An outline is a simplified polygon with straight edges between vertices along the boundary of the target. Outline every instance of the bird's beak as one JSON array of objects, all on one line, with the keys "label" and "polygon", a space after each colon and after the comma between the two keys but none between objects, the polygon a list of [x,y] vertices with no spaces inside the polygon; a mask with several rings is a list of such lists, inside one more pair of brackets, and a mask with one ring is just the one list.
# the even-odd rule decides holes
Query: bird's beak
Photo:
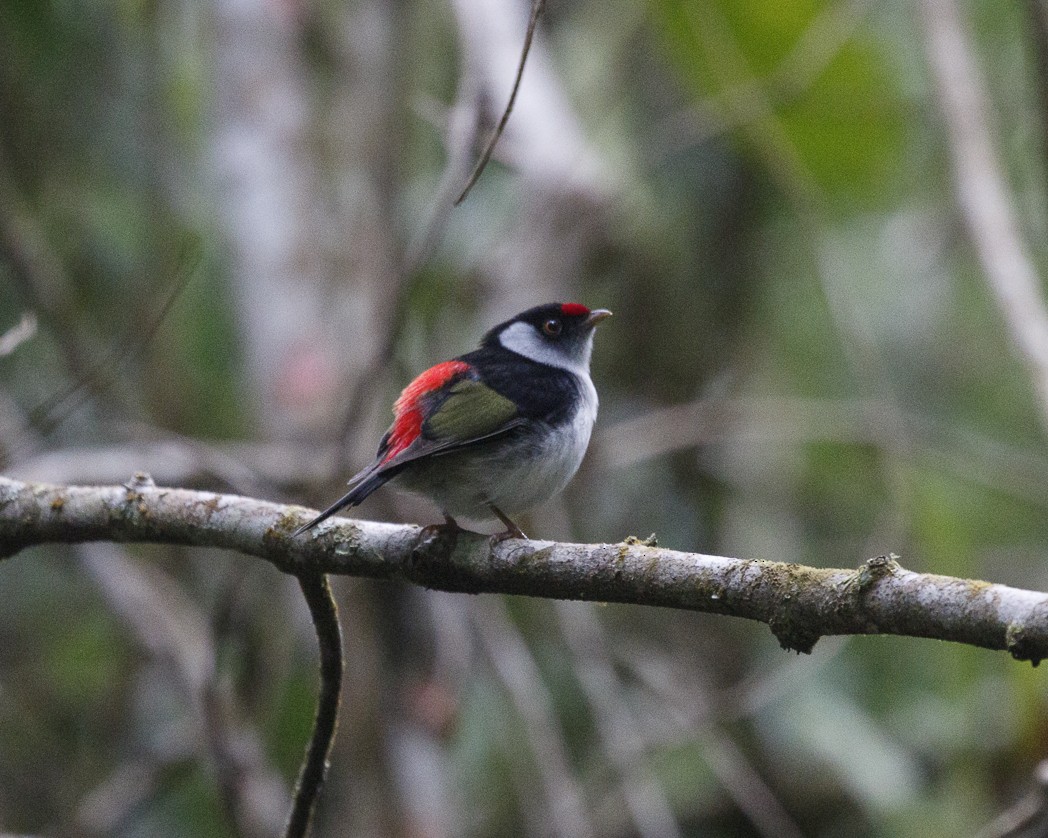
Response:
[{"label": "bird's beak", "polygon": [[594,327],[602,321],[612,316],[612,311],[605,309],[597,309],[591,311],[585,321],[585,325],[591,328]]}]

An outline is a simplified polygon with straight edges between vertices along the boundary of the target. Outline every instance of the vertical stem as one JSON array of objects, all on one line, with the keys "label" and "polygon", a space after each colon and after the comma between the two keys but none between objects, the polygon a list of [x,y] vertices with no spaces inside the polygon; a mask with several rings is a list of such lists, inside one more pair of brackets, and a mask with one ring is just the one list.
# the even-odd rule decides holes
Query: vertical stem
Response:
[{"label": "vertical stem", "polygon": [[336,604],[333,597],[328,577],[322,574],[302,572],[298,579],[317,633],[320,655],[320,683],[314,727],[295,789],[291,811],[283,838],[304,838],[309,832],[316,803],[326,778],[328,759],[334,740],[337,725],[343,673],[342,640]]}]

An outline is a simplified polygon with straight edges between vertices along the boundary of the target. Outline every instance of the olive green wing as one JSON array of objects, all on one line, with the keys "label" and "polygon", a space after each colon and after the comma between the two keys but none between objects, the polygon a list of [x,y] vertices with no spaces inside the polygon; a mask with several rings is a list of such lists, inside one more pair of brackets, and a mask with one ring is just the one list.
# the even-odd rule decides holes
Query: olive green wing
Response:
[{"label": "olive green wing", "polygon": [[507,434],[525,423],[513,401],[474,378],[461,378],[427,396],[426,417],[422,422],[417,438],[401,452],[382,464],[383,469],[397,467],[421,458],[446,454]]},{"label": "olive green wing", "polygon": [[517,407],[511,400],[478,380],[462,379],[451,385],[439,406],[422,424],[422,436],[440,445],[461,445],[487,438],[515,427],[519,419]]}]

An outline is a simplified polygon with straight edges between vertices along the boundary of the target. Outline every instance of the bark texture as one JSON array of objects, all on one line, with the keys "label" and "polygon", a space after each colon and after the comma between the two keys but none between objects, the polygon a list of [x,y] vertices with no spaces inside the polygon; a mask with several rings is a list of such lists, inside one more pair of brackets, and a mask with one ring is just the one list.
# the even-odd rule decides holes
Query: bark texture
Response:
[{"label": "bark texture", "polygon": [[1009,652],[1014,658],[1037,663],[1048,655],[1048,594],[984,582],[911,572],[889,557],[872,558],[854,570],[815,568],[787,562],[739,559],[662,549],[631,538],[621,543],[588,545],[511,539],[494,545],[489,537],[467,533],[451,539],[417,527],[334,518],[312,534],[292,539],[290,533],[314,513],[307,509],[232,495],[158,487],[141,474],[125,485],[96,487],[35,484],[0,478],[0,559],[37,544],[99,541],[167,543],[225,548],[264,559],[287,573],[314,572],[406,580],[429,588],[468,593],[496,592],[560,599],[600,601],[668,607],[741,617],[767,623],[784,648],[809,653],[821,636],[839,634],[890,634],[941,639]]}]

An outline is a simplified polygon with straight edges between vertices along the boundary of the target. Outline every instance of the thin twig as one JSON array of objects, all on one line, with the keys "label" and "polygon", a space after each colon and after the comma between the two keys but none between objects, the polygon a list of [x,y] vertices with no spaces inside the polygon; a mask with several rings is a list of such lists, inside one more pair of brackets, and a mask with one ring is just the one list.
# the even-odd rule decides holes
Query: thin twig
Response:
[{"label": "thin twig", "polygon": [[545,5],[545,0],[533,0],[530,18],[522,51],[510,97],[499,121],[481,156],[461,192],[454,202],[455,207],[460,205],[476,183],[486,167],[503,132],[513,109],[522,78],[528,55],[530,51],[538,20]]},{"label": "thin twig", "polygon": [[294,793],[291,811],[283,838],[304,838],[309,832],[317,800],[326,778],[328,758],[335,738],[340,702],[343,671],[342,640],[336,604],[332,594],[329,578],[324,574],[307,571],[298,574],[299,583],[309,609],[317,634],[320,653],[320,683],[314,727]]}]

